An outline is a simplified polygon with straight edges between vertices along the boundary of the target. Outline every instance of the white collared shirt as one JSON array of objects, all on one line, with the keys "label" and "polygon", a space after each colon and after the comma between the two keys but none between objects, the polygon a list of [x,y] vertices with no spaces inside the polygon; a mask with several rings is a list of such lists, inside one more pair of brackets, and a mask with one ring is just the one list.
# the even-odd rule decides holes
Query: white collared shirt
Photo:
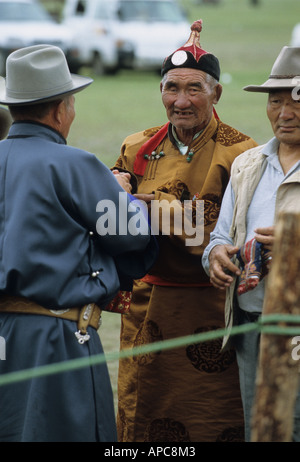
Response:
[{"label": "white collared shirt", "polygon": [[[279,144],[278,140],[274,137],[264,147],[262,152],[267,158],[267,166],[253,195],[247,214],[247,229],[246,242],[252,239],[255,235],[254,229],[259,228],[273,226],[274,222],[276,197],[278,188],[286,178],[296,171],[300,169],[300,160],[293,166],[285,176],[278,158],[278,150]],[[209,275],[209,265],[208,256],[213,247],[220,244],[234,244],[229,237],[229,231],[232,220],[234,205],[234,194],[230,181],[223,197],[219,218],[216,226],[214,230],[211,234],[210,241],[203,254],[202,263],[205,270]],[[265,279],[263,279],[256,288],[238,297],[238,300],[240,308],[250,312],[261,312],[262,310],[265,286]]]},{"label": "white collared shirt", "polygon": [[[189,147],[190,146],[187,146],[179,140],[174,126],[172,124],[172,134],[179,150],[182,155],[186,155],[188,151]],[[194,135],[193,140],[195,140],[203,131],[203,130]]]}]

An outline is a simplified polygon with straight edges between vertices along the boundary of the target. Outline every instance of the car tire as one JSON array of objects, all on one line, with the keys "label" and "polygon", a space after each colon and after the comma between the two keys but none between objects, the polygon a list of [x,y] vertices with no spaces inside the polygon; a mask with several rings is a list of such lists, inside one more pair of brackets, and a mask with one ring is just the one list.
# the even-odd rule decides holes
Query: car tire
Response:
[{"label": "car tire", "polygon": [[95,53],[93,59],[92,65],[92,69],[93,73],[97,76],[103,76],[105,73],[105,67],[103,63],[102,59],[99,53]]},{"label": "car tire", "polygon": [[6,56],[4,52],[0,49],[0,74],[1,76],[5,76],[6,72]]}]

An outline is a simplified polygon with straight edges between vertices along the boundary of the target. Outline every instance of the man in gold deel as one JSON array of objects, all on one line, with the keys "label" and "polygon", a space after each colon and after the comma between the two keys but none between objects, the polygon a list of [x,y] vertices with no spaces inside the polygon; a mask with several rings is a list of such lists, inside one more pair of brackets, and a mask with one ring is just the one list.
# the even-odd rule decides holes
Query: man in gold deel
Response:
[{"label": "man in gold deel", "polygon": [[[159,257],[149,273],[142,279],[135,281],[130,313],[122,316],[121,345],[123,349],[215,330],[224,327],[224,294],[213,287],[201,264],[202,255],[218,217],[223,194],[229,179],[231,165],[236,156],[256,145],[254,140],[221,121],[214,108],[221,96],[219,61],[214,55],[203,50],[200,45],[201,19],[191,26],[191,33],[187,43],[165,59],[162,68],[161,93],[168,120],[166,124],[130,135],[124,140],[119,157],[114,167],[126,169],[136,176],[138,185],[137,197],[147,203],[153,231],[157,236]],[[211,341],[148,353],[121,360],[119,368],[119,384],[118,432],[119,442],[197,442],[244,441],[243,416],[235,354],[233,350],[221,352],[222,338]],[[204,203],[203,239],[196,235],[193,242],[185,228],[179,233],[174,217],[178,209],[183,217],[189,206],[197,229],[197,206]],[[154,222],[152,211],[159,204],[162,216],[170,215],[170,229],[166,230],[162,222]],[[176,208],[170,213],[171,203]]]}]

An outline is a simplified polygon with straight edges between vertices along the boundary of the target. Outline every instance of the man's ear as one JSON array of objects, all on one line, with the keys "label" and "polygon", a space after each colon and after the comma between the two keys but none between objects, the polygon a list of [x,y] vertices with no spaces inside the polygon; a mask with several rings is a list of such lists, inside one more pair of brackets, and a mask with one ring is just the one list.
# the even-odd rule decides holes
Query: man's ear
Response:
[{"label": "man's ear", "polygon": [[221,97],[223,89],[222,85],[218,83],[215,87],[215,95],[214,104],[217,104]]},{"label": "man's ear", "polygon": [[53,114],[54,120],[55,118],[56,123],[60,124],[62,123],[62,119],[65,111],[65,105],[63,100],[59,102],[54,107]]}]

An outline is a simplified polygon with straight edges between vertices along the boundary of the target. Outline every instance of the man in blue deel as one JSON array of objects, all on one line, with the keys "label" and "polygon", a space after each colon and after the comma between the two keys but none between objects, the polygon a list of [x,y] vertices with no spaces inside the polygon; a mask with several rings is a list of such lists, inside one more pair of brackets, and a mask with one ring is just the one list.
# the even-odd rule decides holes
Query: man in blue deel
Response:
[{"label": "man in blue deel", "polygon": [[[138,213],[131,196],[130,176],[126,172],[112,173],[94,154],[66,145],[66,139],[75,116],[74,95],[92,83],[91,78],[70,74],[64,54],[59,48],[47,45],[38,45],[14,51],[7,59],[6,76],[0,83],[0,103],[9,107],[13,122],[6,139],[0,142],[0,336],[5,343],[5,360],[0,360],[0,375],[78,358],[86,358],[103,352],[98,332],[102,309],[111,309],[112,301],[126,291],[126,304],[130,295],[130,279],[143,276],[152,265],[156,256],[156,244],[150,233],[147,220],[140,212],[138,221],[143,232],[132,232],[132,218]],[[115,419],[111,387],[106,364],[99,365],[4,385],[0,389],[0,441],[29,442],[69,442],[116,441]],[[99,221],[104,212],[110,217],[114,225],[102,230]],[[113,204],[111,212],[106,210],[103,204]],[[125,204],[126,213],[119,208]]]}]

